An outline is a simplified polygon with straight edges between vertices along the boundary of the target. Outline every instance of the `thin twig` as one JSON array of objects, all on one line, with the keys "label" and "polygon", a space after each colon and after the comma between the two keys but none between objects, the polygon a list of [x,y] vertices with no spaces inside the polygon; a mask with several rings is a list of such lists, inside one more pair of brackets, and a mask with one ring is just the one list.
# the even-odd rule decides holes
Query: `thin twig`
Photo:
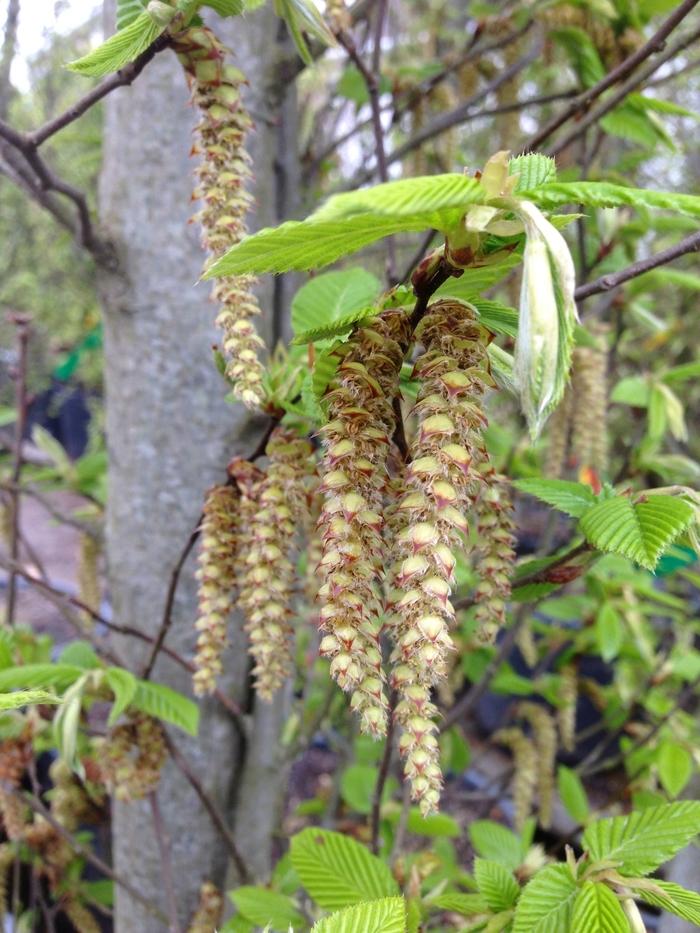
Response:
[{"label": "thin twig", "polygon": [[171,842],[163,821],[156,791],[152,791],[148,798],[151,809],[153,826],[157,841],[159,851],[164,891],[169,917],[169,933],[180,933],[180,926],[178,918],[177,900],[175,890],[172,861]]},{"label": "thin twig", "polygon": [[175,764],[191,785],[210,817],[226,846],[240,878],[243,883],[250,881],[251,875],[238,849],[234,838],[223,817],[215,804],[209,796],[187,761],[166,732],[165,739],[171,756]]},{"label": "thin twig", "polygon": [[388,722],[383,754],[373,792],[371,808],[371,840],[370,845],[372,853],[377,855],[379,851],[379,842],[382,800],[386,783],[389,773],[393,751],[393,743],[395,726],[394,713],[398,698],[396,692],[392,691],[389,699]]},{"label": "thin twig", "polygon": [[570,105],[529,139],[525,148],[534,151],[560,127],[572,118],[583,112],[608,89],[627,78],[636,68],[652,55],[663,48],[666,39],[671,33],[696,5],[700,0],[684,0],[664,22],[654,35],[646,43],[617,66],[598,82],[578,95]]}]

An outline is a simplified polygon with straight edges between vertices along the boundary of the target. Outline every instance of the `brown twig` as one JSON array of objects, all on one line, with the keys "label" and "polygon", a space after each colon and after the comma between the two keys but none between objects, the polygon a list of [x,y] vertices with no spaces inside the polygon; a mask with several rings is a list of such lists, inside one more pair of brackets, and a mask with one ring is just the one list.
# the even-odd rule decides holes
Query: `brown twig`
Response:
[{"label": "brown twig", "polygon": [[674,246],[654,254],[646,259],[641,260],[614,274],[608,274],[576,289],[575,295],[576,301],[582,301],[594,295],[614,289],[632,279],[691,252],[700,252],[700,231],[688,236]]},{"label": "brown twig", "polygon": [[671,33],[697,4],[700,0],[684,0],[671,14],[652,37],[640,48],[617,66],[598,82],[578,95],[570,105],[529,139],[526,145],[525,150],[535,150],[560,127],[572,118],[583,112],[599,97],[607,90],[625,79],[641,64],[652,55],[663,48],[666,39]]},{"label": "brown twig", "polygon": [[393,750],[393,743],[395,727],[394,716],[398,698],[396,692],[392,691],[389,698],[388,723],[383,753],[373,793],[371,807],[371,825],[370,847],[373,854],[377,855],[379,851],[379,841],[381,817],[381,807],[384,790],[389,774]]},{"label": "brown twig", "polygon": [[149,796],[154,832],[156,836],[159,852],[164,891],[169,917],[168,933],[180,933],[180,926],[178,918],[177,900],[174,881],[171,852],[171,841],[163,821],[156,791],[153,791]]},{"label": "brown twig", "polygon": [[[10,513],[9,546],[10,557],[15,563],[19,558],[21,495],[18,489],[20,483],[23,463],[22,446],[27,423],[28,403],[27,377],[28,357],[28,345],[30,333],[28,316],[13,312],[7,317],[15,325],[17,346],[17,366],[15,378],[15,393],[16,415],[14,440],[12,454],[11,482],[13,487],[9,492]],[[17,575],[12,569],[9,574],[6,605],[6,624],[13,627],[15,619],[17,588]]]},{"label": "brown twig", "polygon": [[238,873],[241,882],[246,883],[250,881],[251,875],[238,849],[234,838],[223,817],[215,804],[209,796],[187,761],[166,732],[165,739],[171,756],[175,764],[191,785],[210,817],[226,846]]}]

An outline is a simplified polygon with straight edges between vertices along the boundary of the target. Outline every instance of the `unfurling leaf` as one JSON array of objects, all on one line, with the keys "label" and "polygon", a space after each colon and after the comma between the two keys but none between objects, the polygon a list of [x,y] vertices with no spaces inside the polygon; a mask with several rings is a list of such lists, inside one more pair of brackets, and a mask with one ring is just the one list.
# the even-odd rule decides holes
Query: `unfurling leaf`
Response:
[{"label": "unfurling leaf", "polygon": [[70,70],[87,76],[101,77],[118,70],[135,59],[150,46],[164,30],[165,26],[157,24],[149,14],[144,11],[123,28],[108,39],[96,49],[68,65]]}]

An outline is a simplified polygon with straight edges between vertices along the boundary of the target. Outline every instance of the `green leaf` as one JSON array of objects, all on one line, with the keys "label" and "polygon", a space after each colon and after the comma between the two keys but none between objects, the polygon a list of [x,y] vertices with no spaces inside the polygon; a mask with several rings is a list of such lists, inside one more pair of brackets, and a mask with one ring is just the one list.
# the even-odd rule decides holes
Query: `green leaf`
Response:
[{"label": "green leaf", "polygon": [[517,904],[513,928],[513,933],[562,933],[570,928],[573,905],[578,889],[568,867],[560,864],[548,866],[536,874],[532,880],[525,886]]},{"label": "green leaf", "polygon": [[554,159],[539,153],[530,153],[511,158],[508,163],[508,170],[510,175],[520,175],[515,190],[532,190],[542,185],[556,180],[556,163]]},{"label": "green leaf", "polygon": [[[381,290],[381,283],[375,276],[360,267],[344,270],[334,271],[315,276],[307,282],[296,292],[291,304],[291,320],[293,332],[296,336],[295,343],[310,342],[300,339],[306,332],[338,322],[359,311],[366,312],[373,305]],[[356,319],[351,319],[347,329],[353,324]]]},{"label": "green leaf", "polygon": [[649,380],[645,377],[639,376],[625,377],[616,384],[611,394],[611,401],[615,403],[626,404],[636,407],[642,408],[647,407],[649,398],[650,388]]},{"label": "green leaf", "polygon": [[[369,765],[357,764],[347,768],[342,775],[340,787],[342,799],[351,809],[360,814],[367,815],[371,812],[373,796],[377,781],[378,769]],[[386,801],[395,790],[396,784],[395,779],[391,778],[385,784],[382,800]]]},{"label": "green leaf", "polygon": [[59,656],[59,663],[70,665],[86,669],[93,669],[100,666],[100,660],[89,642],[82,640],[78,640],[68,644],[62,651]]},{"label": "green leaf", "polygon": [[118,0],[116,12],[116,26],[117,30],[122,30],[141,15],[144,12],[146,4],[143,0]]},{"label": "green leaf", "polygon": [[0,693],[0,710],[14,709],[26,706],[44,704],[57,704],[61,702],[61,699],[55,695],[39,689],[21,690],[10,693]]},{"label": "green leaf", "polygon": [[522,841],[519,836],[504,826],[491,820],[477,820],[469,824],[468,830],[472,845],[475,851],[479,856],[499,863],[512,871],[522,864],[524,854]]},{"label": "green leaf", "polygon": [[661,908],[679,916],[700,927],[700,894],[685,889],[681,886],[671,882],[654,879],[653,883],[656,890],[651,890],[647,888],[634,888],[635,897],[647,903]]},{"label": "green leaf", "polygon": [[593,861],[611,861],[619,863],[618,871],[625,876],[646,875],[671,858],[700,832],[700,801],[681,801],[662,806],[649,808],[624,816],[596,821],[587,828],[583,836],[582,845]]},{"label": "green leaf", "polygon": [[328,385],[333,378],[339,366],[340,358],[335,351],[341,343],[338,341],[328,348],[317,354],[315,359],[312,380],[312,384],[313,392],[318,400],[322,397]]},{"label": "green leaf", "polygon": [[448,892],[434,899],[428,900],[424,904],[430,909],[437,909],[459,914],[466,917],[470,917],[489,913],[489,908],[486,902],[482,896],[478,894],[464,894],[456,892]]},{"label": "green leaf", "polygon": [[605,884],[587,881],[582,886],[574,905],[571,928],[571,933],[624,933],[629,927],[627,919],[618,899],[609,887]]},{"label": "green leaf", "polygon": [[436,292],[436,298],[447,295],[471,302],[475,301],[474,296],[482,293],[496,284],[521,263],[522,257],[516,253],[511,253],[485,265],[467,268],[460,277],[448,279]]},{"label": "green leaf", "polygon": [[204,5],[214,10],[220,15],[224,17],[238,15],[244,11],[244,5],[242,0],[205,0]]},{"label": "green leaf", "polygon": [[145,681],[138,681],[136,691],[130,703],[133,707],[154,717],[177,726],[192,735],[197,735],[199,720],[199,710],[196,704],[188,698],[166,686]]},{"label": "green leaf", "polygon": [[596,503],[581,517],[580,526],[588,541],[598,550],[617,553],[630,558],[649,570],[654,570],[659,558],[664,551],[694,520],[694,510],[690,504],[680,499],[669,496],[651,495],[634,505],[630,499],[620,496]]},{"label": "green leaf", "polygon": [[118,70],[135,59],[150,46],[163,31],[163,27],[154,22],[147,12],[143,12],[122,29],[117,32],[99,47],[80,59],[69,63],[68,68],[73,71],[85,75],[101,77]]},{"label": "green leaf", "polygon": [[406,933],[406,903],[402,897],[391,897],[358,904],[321,920],[312,927],[312,933]]},{"label": "green leaf", "polygon": [[662,143],[671,149],[676,149],[673,141],[664,128],[656,114],[647,112],[646,108],[641,106],[632,99],[628,98],[625,102],[608,113],[600,121],[600,126],[609,134],[635,143],[647,149],[655,149],[658,144]]},{"label": "green leaf", "polygon": [[657,755],[657,765],[659,778],[663,787],[670,796],[677,797],[686,786],[693,773],[693,760],[691,754],[685,746],[670,740],[665,740],[659,747]]},{"label": "green leaf", "polygon": [[522,479],[512,483],[516,488],[545,502],[560,511],[574,517],[582,517],[596,502],[596,498],[591,488],[585,484],[562,480],[550,479]]},{"label": "green leaf", "polygon": [[520,893],[520,887],[510,871],[503,865],[498,862],[476,857],[474,864],[474,874],[479,892],[483,897],[489,907],[495,912],[504,911],[513,906]]},{"label": "green leaf", "polygon": [[356,325],[376,315],[376,309],[372,307],[363,307],[363,308],[349,313],[337,319],[302,332],[290,342],[294,345],[303,345],[324,339],[342,336],[350,333]]},{"label": "green leaf", "polygon": [[583,824],[587,822],[590,812],[586,792],[577,773],[564,765],[560,765],[557,772],[558,793],[562,803],[573,820],[578,824]]},{"label": "green leaf", "polygon": [[328,46],[333,46],[337,44],[335,38],[317,9],[311,0],[274,0],[274,9],[278,16],[285,20],[300,56],[306,65],[311,65],[313,60],[304,37],[305,33]]},{"label": "green leaf", "polygon": [[138,686],[138,681],[130,672],[122,668],[110,667],[105,672],[106,681],[114,695],[114,699],[108,720],[110,726],[114,725],[121,715],[128,707],[134,699]]},{"label": "green leaf", "polygon": [[309,894],[323,908],[332,910],[376,898],[391,897],[399,894],[398,886],[387,865],[368,851],[364,846],[349,837],[328,830],[309,828],[292,837],[290,852],[292,864]]},{"label": "green leaf", "polygon": [[605,76],[606,71],[596,47],[586,31],[576,26],[558,28],[552,31],[552,35],[567,52],[580,79],[583,86],[587,88],[592,86]]},{"label": "green leaf", "polygon": [[413,834],[428,837],[450,837],[455,838],[461,836],[461,830],[458,823],[450,816],[444,813],[436,813],[423,817],[418,808],[412,807],[409,811],[407,826],[408,831]]},{"label": "green leaf", "polygon": [[13,667],[0,671],[0,691],[5,691],[17,688],[41,688],[52,687],[59,691],[63,691],[75,682],[85,671],[80,667],[61,664],[31,664],[18,667]]},{"label": "green leaf", "polygon": [[612,603],[606,602],[601,607],[596,615],[595,632],[598,649],[604,661],[609,662],[617,656],[621,647],[624,635],[623,621]]},{"label": "green leaf", "polygon": [[482,324],[496,334],[504,334],[516,338],[518,330],[518,312],[515,308],[505,305],[500,302],[487,299],[483,299],[478,296],[472,296],[468,301],[477,311]]},{"label": "green leaf", "polygon": [[700,196],[634,188],[603,182],[592,182],[583,181],[568,183],[556,182],[545,185],[535,190],[520,193],[522,197],[533,200],[542,207],[552,208],[565,204],[582,204],[589,207],[598,207],[602,208],[628,206],[639,208],[651,208],[664,209],[694,217],[700,217]]},{"label": "green leaf", "polygon": [[62,704],[53,720],[52,727],[54,741],[62,757],[71,768],[77,772],[81,772],[81,766],[77,758],[77,742],[81,716],[83,696],[89,675],[83,671],[78,680],[70,686],[62,699]]},{"label": "green leaf", "polygon": [[291,898],[279,893],[262,887],[252,886],[242,886],[228,894],[242,916],[251,921],[256,925],[262,927],[269,924],[272,930],[278,933],[287,933],[289,927],[304,926],[304,920]]}]

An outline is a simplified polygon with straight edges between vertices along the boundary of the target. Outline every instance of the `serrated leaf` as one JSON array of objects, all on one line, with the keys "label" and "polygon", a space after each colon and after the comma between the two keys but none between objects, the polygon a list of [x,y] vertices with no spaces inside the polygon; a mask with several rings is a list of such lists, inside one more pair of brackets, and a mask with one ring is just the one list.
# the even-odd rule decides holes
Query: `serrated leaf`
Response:
[{"label": "serrated leaf", "polygon": [[600,608],[596,616],[595,625],[595,631],[597,646],[602,658],[606,663],[611,661],[619,654],[624,635],[623,621],[612,603],[606,602]]},{"label": "serrated leaf", "polygon": [[550,865],[537,873],[525,887],[519,899],[516,909],[512,933],[561,933],[570,928],[573,905],[578,889],[567,865]]},{"label": "serrated leaf", "polygon": [[609,887],[605,884],[588,881],[583,884],[575,902],[572,916],[571,933],[622,933],[630,927],[618,899]]},{"label": "serrated leaf", "polygon": [[106,669],[105,676],[107,683],[114,695],[114,699],[108,720],[110,726],[114,725],[124,711],[128,708],[135,696],[138,686],[138,681],[130,672],[122,668],[111,667]]},{"label": "serrated leaf", "polygon": [[500,863],[512,872],[522,863],[524,854],[522,841],[519,836],[504,826],[491,820],[475,820],[467,827],[474,851],[481,857]]},{"label": "serrated leaf", "polygon": [[269,924],[270,929],[279,933],[287,933],[290,927],[300,927],[304,926],[304,921],[291,898],[267,888],[252,886],[242,886],[229,893],[229,896],[243,917],[251,921],[257,926],[262,927]]},{"label": "serrated leaf", "polygon": [[368,851],[363,845],[348,837],[328,830],[309,828],[292,837],[290,850],[292,864],[306,890],[321,907],[332,910],[376,898],[392,897],[399,894],[398,886],[387,865]]},{"label": "serrated leaf", "polygon": [[150,46],[163,31],[163,27],[154,22],[147,12],[143,12],[125,27],[117,32],[96,49],[79,59],[68,64],[68,68],[76,73],[97,77],[102,77],[121,68],[135,59]]},{"label": "serrated leaf", "polygon": [[515,382],[514,369],[514,361],[513,356],[494,343],[490,343],[487,350],[492,374],[498,385],[506,391],[517,397],[517,387]]},{"label": "serrated leaf", "polygon": [[590,813],[587,795],[580,778],[576,772],[561,764],[557,772],[557,783],[559,796],[563,805],[573,820],[578,824],[584,824],[588,819]]},{"label": "serrated leaf", "polygon": [[0,710],[16,709],[21,707],[41,704],[54,705],[60,703],[61,699],[55,695],[39,689],[32,690],[21,690],[10,693],[0,693]]},{"label": "serrated leaf", "polygon": [[519,175],[515,191],[534,189],[542,185],[556,180],[556,164],[555,159],[539,153],[530,153],[517,156],[508,161],[508,170],[510,175]]},{"label": "serrated leaf", "polygon": [[143,0],[118,0],[116,12],[116,27],[118,31],[123,29],[136,19],[144,12],[146,4]]},{"label": "serrated leaf", "polygon": [[452,892],[443,894],[436,898],[425,903],[430,909],[434,908],[459,914],[466,917],[470,917],[488,913],[489,908],[484,898],[478,894],[464,894],[456,892]]},{"label": "serrated leaf", "polygon": [[302,345],[347,334],[353,329],[355,325],[376,315],[376,309],[372,307],[363,307],[325,324],[321,324],[314,328],[301,332],[291,341],[292,345]]},{"label": "serrated leaf", "polygon": [[520,887],[510,871],[503,865],[498,862],[476,857],[474,864],[474,874],[478,889],[489,907],[495,912],[500,912],[509,909],[517,900],[520,893]]},{"label": "serrated leaf", "polygon": [[341,359],[335,351],[340,344],[337,342],[330,347],[317,354],[315,359],[312,380],[312,388],[317,400],[322,397],[328,385],[333,378],[338,368]]},{"label": "serrated leaf", "polygon": [[569,481],[550,479],[523,479],[515,481],[513,485],[519,490],[543,501],[560,511],[573,517],[582,517],[596,502],[596,498],[590,487],[584,484]]},{"label": "serrated leaf", "polygon": [[405,933],[407,920],[406,913],[406,903],[402,897],[391,897],[358,904],[321,920],[312,927],[312,933]]},{"label": "serrated leaf", "polygon": [[700,196],[627,187],[605,182],[592,182],[583,181],[567,183],[559,182],[549,183],[535,190],[519,193],[522,197],[530,199],[546,209],[565,204],[582,204],[588,207],[616,207],[629,206],[643,209],[648,208],[664,209],[694,217],[700,217]]},{"label": "serrated leaf", "polygon": [[193,701],[165,685],[152,683],[147,681],[138,681],[136,691],[131,701],[133,707],[154,717],[177,726],[192,735],[197,735],[199,720],[199,709]]},{"label": "serrated leaf", "polygon": [[654,570],[660,556],[689,525],[694,519],[694,510],[690,504],[680,499],[668,496],[650,495],[646,500],[633,504],[630,499],[620,496],[596,503],[581,517],[580,526],[588,541],[598,550],[621,554],[650,570]]},{"label": "serrated leaf", "polygon": [[10,668],[0,671],[0,691],[6,691],[18,688],[39,688],[52,687],[59,691],[63,691],[74,683],[85,671],[79,667],[70,665],[48,664],[33,664]]},{"label": "serrated leaf", "polygon": [[653,883],[657,890],[652,890],[645,888],[635,888],[634,894],[637,899],[658,907],[677,915],[700,927],[700,894],[690,891],[675,883],[654,879]]},{"label": "serrated leaf", "polygon": [[477,311],[482,324],[496,334],[505,334],[512,337],[516,337],[518,332],[518,311],[514,308],[497,301],[481,298],[477,296],[473,296],[467,300]]},{"label": "serrated leaf", "polygon": [[700,832],[700,801],[683,801],[657,807],[651,807],[629,815],[596,821],[586,829],[581,844],[593,861],[611,861],[619,864],[617,871],[626,876],[646,875],[671,858]]},{"label": "serrated leaf", "polygon": [[310,342],[300,339],[307,332],[342,320],[356,312],[365,311],[373,305],[381,290],[381,283],[375,276],[360,267],[344,270],[334,271],[315,276],[299,288],[292,301],[291,310],[292,331],[296,336],[295,343]]},{"label": "serrated leaf", "polygon": [[657,765],[660,782],[668,794],[673,797],[677,797],[686,786],[693,773],[693,759],[687,748],[679,743],[666,739],[659,747],[657,755]]}]

